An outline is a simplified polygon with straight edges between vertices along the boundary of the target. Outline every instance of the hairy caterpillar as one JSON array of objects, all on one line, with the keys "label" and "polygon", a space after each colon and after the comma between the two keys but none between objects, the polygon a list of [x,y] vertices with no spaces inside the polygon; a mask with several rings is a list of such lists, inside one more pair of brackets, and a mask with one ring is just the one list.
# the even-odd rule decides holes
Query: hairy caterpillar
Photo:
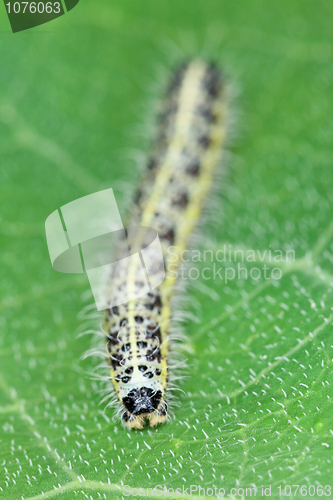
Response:
[{"label": "hairy caterpillar", "polygon": [[[218,163],[225,138],[227,104],[225,84],[215,66],[200,60],[194,60],[180,65],[172,77],[163,102],[159,122],[157,137],[140,187],[136,194],[134,206],[129,218],[130,225],[151,227],[157,229],[162,247],[166,270],[166,278],[159,287],[143,296],[118,306],[113,306],[112,298],[141,286],[135,268],[122,268],[110,281],[110,292],[109,307],[105,313],[103,327],[106,337],[107,356],[111,367],[110,374],[120,407],[119,414],[125,427],[142,429],[146,419],[152,427],[168,419],[168,406],[167,397],[170,343],[169,335],[173,319],[172,298],[175,286],[175,273],[168,272],[168,249],[171,245],[179,263],[181,251],[186,248],[214,179],[214,172]],[[176,263],[173,257],[173,270]]]}]

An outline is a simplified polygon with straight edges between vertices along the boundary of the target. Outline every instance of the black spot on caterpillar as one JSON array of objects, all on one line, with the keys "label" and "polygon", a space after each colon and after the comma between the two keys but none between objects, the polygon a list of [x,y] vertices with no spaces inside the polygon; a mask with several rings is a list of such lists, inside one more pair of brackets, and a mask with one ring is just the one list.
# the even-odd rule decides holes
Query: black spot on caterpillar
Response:
[{"label": "black spot on caterpillar", "polygon": [[[135,197],[135,203],[129,217],[131,225],[155,227],[159,234],[166,266],[168,271],[168,247],[173,244],[179,263],[180,253],[187,245],[201,212],[204,202],[211,187],[225,137],[227,104],[225,85],[218,68],[199,59],[183,63],[174,73],[167,88],[158,121],[157,137],[147,165],[147,170]],[[168,419],[168,391],[170,342],[169,333],[173,319],[171,300],[175,283],[174,275],[167,271],[165,280],[158,288],[139,298],[114,307],[110,297],[109,306],[105,313],[103,328],[106,336],[108,358],[111,367],[110,374],[120,407],[119,413],[125,427],[141,429],[147,420],[152,427]],[[110,294],[114,297],[122,296],[124,290],[138,288],[142,285],[134,270],[119,271],[111,280]]]}]

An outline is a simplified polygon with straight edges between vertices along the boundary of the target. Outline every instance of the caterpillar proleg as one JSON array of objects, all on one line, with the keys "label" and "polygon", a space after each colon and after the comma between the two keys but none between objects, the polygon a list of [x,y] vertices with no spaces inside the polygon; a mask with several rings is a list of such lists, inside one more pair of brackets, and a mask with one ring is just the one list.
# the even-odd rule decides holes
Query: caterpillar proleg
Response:
[{"label": "caterpillar proleg", "polygon": [[146,226],[156,229],[160,238],[166,271],[165,279],[159,287],[138,298],[114,307],[112,298],[141,286],[135,268],[124,268],[111,278],[109,307],[105,312],[103,327],[106,337],[106,348],[110,366],[110,375],[119,403],[119,414],[125,427],[141,429],[147,420],[150,426],[165,422],[169,416],[167,395],[169,374],[170,333],[173,322],[173,299],[176,281],[175,274],[168,271],[168,248],[173,245],[173,270],[179,264],[181,253],[187,246],[212,185],[226,135],[227,95],[224,81],[215,65],[199,60],[192,60],[179,66],[173,74],[162,104],[156,139],[140,186],[136,193],[133,209],[129,215],[129,226]]}]

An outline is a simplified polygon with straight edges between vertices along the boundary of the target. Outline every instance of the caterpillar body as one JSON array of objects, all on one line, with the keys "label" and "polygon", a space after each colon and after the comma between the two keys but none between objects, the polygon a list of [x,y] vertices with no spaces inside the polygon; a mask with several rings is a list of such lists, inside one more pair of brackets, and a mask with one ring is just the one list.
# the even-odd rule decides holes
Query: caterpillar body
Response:
[{"label": "caterpillar body", "polygon": [[[150,427],[165,422],[169,416],[167,395],[169,374],[170,333],[173,322],[173,312],[172,299],[175,292],[176,274],[168,271],[168,248],[173,245],[173,269],[179,264],[181,253],[188,245],[188,241],[195,227],[214,179],[214,173],[219,161],[226,134],[227,99],[225,85],[220,73],[214,65],[201,60],[193,60],[178,66],[171,79],[161,109],[155,143],[147,163],[147,169],[135,197],[134,205],[129,217],[129,224],[135,226],[148,226],[157,230],[162,248],[166,273],[163,283],[139,298],[124,303],[117,297],[141,287],[136,266],[121,266],[110,281],[109,307],[105,312],[103,327],[106,338],[106,349],[110,367],[110,375],[117,397],[122,423],[127,428],[141,429],[148,420]],[[120,305],[114,306],[113,296]]]}]

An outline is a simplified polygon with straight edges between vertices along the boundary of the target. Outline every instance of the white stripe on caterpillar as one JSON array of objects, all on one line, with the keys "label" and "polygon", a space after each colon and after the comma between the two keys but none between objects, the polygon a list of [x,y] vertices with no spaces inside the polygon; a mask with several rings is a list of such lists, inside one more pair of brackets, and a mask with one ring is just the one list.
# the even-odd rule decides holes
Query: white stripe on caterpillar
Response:
[{"label": "white stripe on caterpillar", "polygon": [[169,374],[170,332],[174,318],[170,300],[175,290],[175,273],[168,272],[168,248],[173,245],[173,269],[179,262],[181,253],[188,245],[188,241],[200,216],[204,202],[211,187],[225,138],[227,102],[225,85],[218,70],[212,65],[200,60],[195,60],[181,65],[173,75],[162,106],[157,136],[140,189],[136,193],[135,202],[129,218],[129,226],[149,226],[157,230],[161,242],[167,273],[162,285],[140,298],[118,306],[112,306],[115,302],[120,303],[119,297],[124,291],[128,293],[141,285],[136,266],[120,267],[116,275],[111,277],[109,307],[105,314],[103,327],[107,340],[107,354],[111,367],[110,375],[120,404],[119,414],[125,427],[142,429],[144,422],[148,419],[150,427],[165,422],[168,417],[167,389]]}]

